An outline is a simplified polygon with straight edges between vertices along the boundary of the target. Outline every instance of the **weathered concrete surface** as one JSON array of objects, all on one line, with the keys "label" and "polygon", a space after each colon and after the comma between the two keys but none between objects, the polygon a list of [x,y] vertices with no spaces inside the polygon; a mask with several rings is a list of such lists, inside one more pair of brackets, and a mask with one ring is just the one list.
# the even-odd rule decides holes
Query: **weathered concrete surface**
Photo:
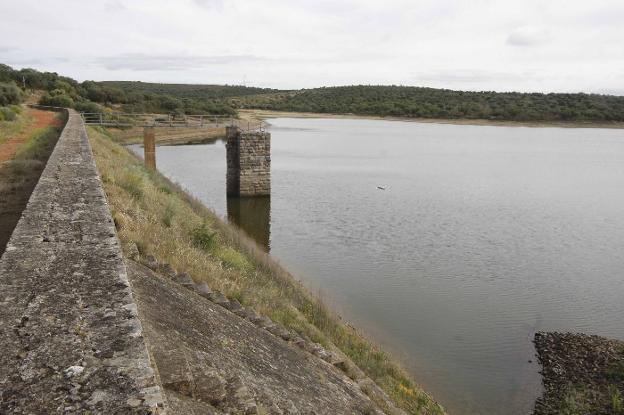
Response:
[{"label": "weathered concrete surface", "polygon": [[128,271],[148,344],[165,391],[170,412],[178,414],[366,414],[382,414],[357,384],[331,364],[233,313],[200,295],[201,290],[190,290],[183,285],[134,262],[128,262]]},{"label": "weathered concrete surface", "polygon": [[163,412],[162,393],[149,359],[113,223],[81,119],[75,111],[70,110],[67,124],[0,261],[0,413],[97,413],[114,414]]}]

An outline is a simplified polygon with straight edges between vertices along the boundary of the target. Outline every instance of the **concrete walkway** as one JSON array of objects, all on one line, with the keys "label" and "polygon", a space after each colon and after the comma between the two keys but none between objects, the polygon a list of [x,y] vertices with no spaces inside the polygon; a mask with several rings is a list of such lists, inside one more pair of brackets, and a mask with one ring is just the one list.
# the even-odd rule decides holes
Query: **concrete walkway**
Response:
[{"label": "concrete walkway", "polygon": [[56,146],[0,261],[0,413],[164,413],[162,392],[151,366],[116,233],[82,120],[75,111],[69,110],[68,122]]}]

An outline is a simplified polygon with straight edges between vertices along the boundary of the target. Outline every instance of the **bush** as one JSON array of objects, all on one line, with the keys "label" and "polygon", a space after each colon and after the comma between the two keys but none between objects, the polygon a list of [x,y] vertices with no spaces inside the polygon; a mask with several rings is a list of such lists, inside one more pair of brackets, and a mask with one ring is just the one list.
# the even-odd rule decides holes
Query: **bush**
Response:
[{"label": "bush", "polygon": [[205,251],[212,251],[217,245],[216,237],[216,233],[212,231],[207,227],[206,223],[203,223],[202,225],[192,230],[191,235],[192,241],[194,246]]},{"label": "bush", "polygon": [[97,104],[91,101],[80,101],[75,104],[75,109],[80,112],[91,113],[101,113],[102,111],[101,107]]},{"label": "bush", "polygon": [[22,92],[15,84],[11,82],[12,83],[0,83],[0,106],[6,106],[12,104],[19,104],[22,99]]},{"label": "bush", "polygon": [[135,199],[142,199],[144,192],[144,186],[143,177],[140,173],[132,171],[126,171],[119,182],[119,185],[131,195]]},{"label": "bush", "polygon": [[61,107],[66,108],[74,108],[75,104],[72,98],[62,93],[60,94],[53,94],[47,93],[40,99],[39,104],[47,106]]},{"label": "bush", "polygon": [[164,214],[162,219],[163,223],[166,227],[171,227],[174,217],[176,213],[176,209],[173,203],[170,202],[165,208]]},{"label": "bush", "polygon": [[16,114],[21,114],[23,108],[18,105],[12,104],[14,105],[9,105],[9,108]]},{"label": "bush", "polygon": [[0,107],[0,120],[9,121],[13,121],[17,118],[16,113],[11,110],[10,108],[6,107]]}]

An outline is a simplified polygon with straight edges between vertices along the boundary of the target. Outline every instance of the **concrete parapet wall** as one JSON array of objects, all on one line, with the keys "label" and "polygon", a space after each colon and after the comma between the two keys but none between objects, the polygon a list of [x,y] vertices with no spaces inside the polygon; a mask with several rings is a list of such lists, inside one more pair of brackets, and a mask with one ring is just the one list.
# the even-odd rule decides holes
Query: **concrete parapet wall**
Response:
[{"label": "concrete parapet wall", "polygon": [[227,132],[227,196],[253,196],[270,195],[270,133],[261,131],[243,132],[233,127],[228,127]]},{"label": "concrete parapet wall", "polygon": [[0,413],[164,413],[162,393],[149,359],[135,303],[130,289],[119,243],[82,120],[75,111],[69,110],[68,121],[0,261]]}]

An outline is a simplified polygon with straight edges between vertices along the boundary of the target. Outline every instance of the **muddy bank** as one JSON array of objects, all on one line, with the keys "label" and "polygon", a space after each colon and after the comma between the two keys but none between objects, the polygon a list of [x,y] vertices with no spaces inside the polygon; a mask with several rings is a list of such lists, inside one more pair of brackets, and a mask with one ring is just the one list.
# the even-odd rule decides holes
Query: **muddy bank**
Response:
[{"label": "muddy bank", "polygon": [[593,335],[551,332],[540,332],[535,335],[534,341],[539,362],[542,366],[542,380],[544,388],[543,394],[536,402],[534,414],[538,415],[567,413],[568,414],[624,414],[624,342]]}]

